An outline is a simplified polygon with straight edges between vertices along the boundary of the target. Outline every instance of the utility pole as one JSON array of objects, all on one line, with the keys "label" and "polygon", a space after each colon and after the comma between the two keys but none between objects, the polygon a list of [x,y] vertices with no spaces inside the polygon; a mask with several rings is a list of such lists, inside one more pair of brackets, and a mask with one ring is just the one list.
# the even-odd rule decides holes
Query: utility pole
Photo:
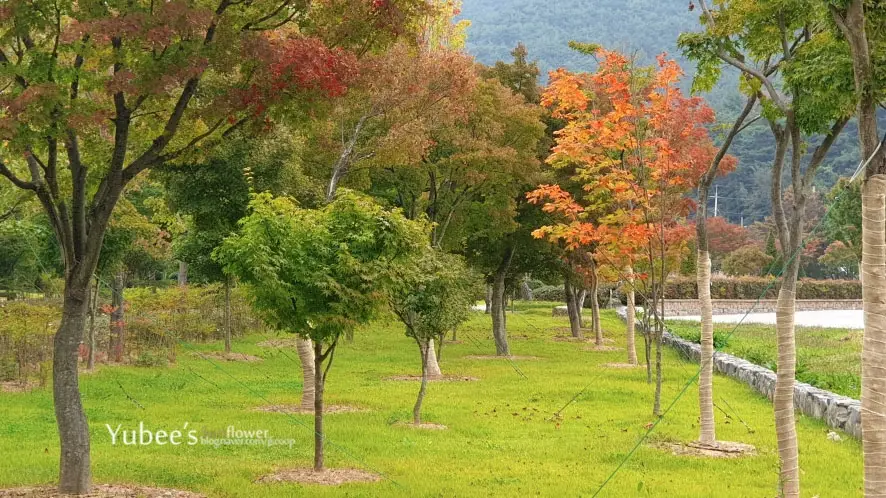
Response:
[{"label": "utility pole", "polygon": [[719,187],[715,185],[714,206],[714,217],[718,217],[718,203],[719,197],[718,193]]},{"label": "utility pole", "polygon": [[744,217],[742,213],[741,217],[741,221],[740,223],[742,228],[744,228]]}]

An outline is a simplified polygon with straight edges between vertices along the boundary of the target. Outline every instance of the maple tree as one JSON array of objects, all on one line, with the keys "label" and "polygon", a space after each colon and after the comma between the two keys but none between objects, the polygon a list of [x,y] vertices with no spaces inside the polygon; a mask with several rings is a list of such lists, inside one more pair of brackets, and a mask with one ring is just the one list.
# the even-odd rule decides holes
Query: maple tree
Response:
[{"label": "maple tree", "polygon": [[0,19],[9,29],[0,44],[0,111],[0,174],[15,187],[35,193],[48,217],[59,245],[65,268],[64,310],[54,346],[53,365],[54,403],[61,445],[59,487],[61,492],[84,493],[90,489],[89,432],[79,393],[76,354],[85,323],[89,283],[98,262],[109,220],[127,185],[143,171],[209,149],[231,130],[270,124],[282,111],[297,112],[319,99],[342,95],[356,72],[354,54],[384,46],[397,37],[413,35],[414,18],[430,7],[422,0],[333,0],[311,4],[286,0],[213,0],[154,2],[70,2],[12,0],[0,8]]},{"label": "maple tree", "polygon": [[494,288],[493,330],[498,354],[509,355],[505,329],[504,304],[506,283],[514,262],[521,258],[517,250],[520,223],[516,221],[526,203],[523,194],[534,181],[539,168],[538,145],[544,133],[540,109],[496,80],[481,77],[474,69],[473,84],[464,96],[464,106],[471,111],[453,120],[441,115],[434,119],[439,122],[429,135],[431,146],[421,155],[410,161],[396,162],[370,169],[371,193],[402,209],[411,218],[426,216],[434,225],[430,238],[432,246],[451,252],[466,252],[473,266],[480,268]]},{"label": "maple tree", "polygon": [[347,191],[320,209],[299,209],[291,199],[266,193],[254,195],[249,206],[250,214],[239,222],[241,231],[227,238],[213,254],[229,273],[247,283],[252,305],[272,326],[311,341],[314,349],[314,432],[314,471],[324,471],[324,434],[323,419],[325,382],[341,335],[367,324],[383,310],[388,294],[396,287],[405,267],[411,267],[427,245],[428,228],[425,223],[407,220],[400,211],[387,211],[370,199]]},{"label": "maple tree", "polygon": [[[556,144],[547,162],[557,169],[566,170],[568,179],[581,187],[576,191],[569,191],[560,184],[542,185],[528,196],[531,201],[543,205],[543,210],[561,216],[559,223],[540,227],[535,236],[560,243],[573,253],[593,252],[594,257],[620,272],[623,267],[632,275],[634,265],[644,265],[646,271],[637,276],[653,296],[650,316],[660,323],[658,307],[659,288],[668,272],[668,268],[685,248],[688,231],[680,222],[694,205],[684,196],[696,183],[713,154],[705,125],[713,121],[713,113],[701,99],[684,97],[676,85],[682,73],[676,63],[660,55],[657,68],[636,68],[631,60],[618,53],[600,48],[595,51],[600,66],[594,74],[574,74],[562,69],[553,72],[541,103],[552,108],[554,117],[565,120],[566,124],[556,135]],[[658,332],[657,376],[660,381],[660,336]],[[654,410],[658,414],[659,387]],[[647,340],[647,366],[650,360]]]},{"label": "maple tree", "polygon": [[404,265],[397,285],[389,294],[390,309],[406,327],[406,335],[414,339],[419,349],[421,361],[421,383],[417,399],[413,409],[413,425],[422,425],[421,411],[429,380],[436,380],[444,378],[435,359],[434,340],[442,345],[443,337],[469,318],[475,294],[476,275],[467,268],[463,257],[450,254],[428,247],[413,265]]}]

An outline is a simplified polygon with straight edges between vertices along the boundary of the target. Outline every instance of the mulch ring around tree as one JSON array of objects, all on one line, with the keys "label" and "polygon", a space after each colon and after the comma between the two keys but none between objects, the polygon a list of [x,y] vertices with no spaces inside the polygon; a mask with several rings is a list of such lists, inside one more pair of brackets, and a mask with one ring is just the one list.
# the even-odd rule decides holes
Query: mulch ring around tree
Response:
[{"label": "mulch ring around tree", "polygon": [[[303,408],[299,405],[270,405],[255,408],[256,411],[290,414],[303,414],[314,415],[314,409],[307,409]],[[356,406],[346,405],[336,405],[325,405],[323,409],[323,414],[353,413],[368,412],[368,409]]]},{"label": "mulch ring around tree", "polygon": [[409,428],[419,430],[447,430],[448,428],[446,425],[434,423],[426,422],[419,424],[415,424],[411,422],[399,422],[394,424],[395,426]]},{"label": "mulch ring around tree", "polygon": [[256,480],[257,483],[272,483],[295,482],[305,484],[327,485],[334,486],[348,483],[361,482],[376,482],[381,480],[381,476],[377,474],[357,469],[328,469],[321,471],[316,471],[311,468],[296,468],[292,469],[281,469],[274,473],[263,476]]},{"label": "mulch ring around tree", "polygon": [[539,360],[543,358],[534,356],[527,356],[513,355],[509,356],[497,355],[469,355],[463,357],[464,359],[477,360]]},{"label": "mulch ring around tree", "polygon": [[27,381],[6,381],[0,382],[0,392],[15,393],[26,393],[41,387],[37,381],[29,380]]},{"label": "mulch ring around tree", "polygon": [[622,349],[617,347],[610,346],[604,345],[594,345],[583,349],[586,351],[598,351],[607,352],[618,351],[622,351]]},{"label": "mulch ring around tree", "polygon": [[[429,377],[428,381],[435,382],[464,382],[476,381],[481,380],[475,377],[456,375],[444,375],[441,377]],[[385,380],[394,381],[422,381],[422,375],[398,375],[396,376],[392,376],[385,378]]]},{"label": "mulch ring around tree", "polygon": [[[102,484],[100,485],[93,485],[90,493],[85,495],[78,495],[78,498],[205,498],[205,495],[186,491],[166,488],[156,488],[140,486],[115,484]],[[0,498],[59,498],[73,496],[65,494],[59,494],[56,486],[41,486],[37,487],[24,487],[4,489],[0,489]]]},{"label": "mulch ring around tree", "polygon": [[640,367],[640,364],[623,363],[619,363],[605,363],[600,366],[607,368],[627,369],[631,369]]},{"label": "mulch ring around tree", "polygon": [[686,443],[662,442],[653,443],[652,446],[668,451],[677,456],[692,456],[710,458],[736,458],[746,456],[754,456],[757,454],[754,446],[742,443],[722,441],[718,441],[711,443],[705,443],[698,441],[693,441]]},{"label": "mulch ring around tree", "polygon": [[263,358],[256,356],[240,353],[232,352],[228,353],[224,352],[197,352],[193,355],[199,358],[212,360],[213,359],[227,361],[232,361],[255,362],[263,361]]}]

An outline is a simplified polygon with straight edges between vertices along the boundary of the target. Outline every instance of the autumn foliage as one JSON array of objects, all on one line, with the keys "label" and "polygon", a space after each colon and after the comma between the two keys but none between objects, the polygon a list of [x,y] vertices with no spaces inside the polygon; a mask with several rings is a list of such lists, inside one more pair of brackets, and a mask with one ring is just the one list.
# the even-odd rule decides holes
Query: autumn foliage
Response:
[{"label": "autumn foliage", "polygon": [[663,243],[670,247],[679,246],[691,236],[687,226],[676,223],[694,210],[694,203],[684,195],[695,186],[716,152],[705,126],[714,121],[714,112],[698,97],[684,97],[677,85],[683,73],[675,62],[659,55],[656,68],[638,68],[625,55],[601,49],[596,53],[600,66],[594,74],[574,73],[561,69],[551,73],[551,80],[541,102],[550,109],[554,117],[564,120],[566,124],[556,135],[556,144],[547,162],[567,178],[558,184],[542,185],[528,196],[531,202],[543,205],[543,210],[559,217],[559,223],[539,228],[533,235],[561,241],[571,250],[592,246],[607,260],[617,260],[618,265],[631,263],[644,248]]}]

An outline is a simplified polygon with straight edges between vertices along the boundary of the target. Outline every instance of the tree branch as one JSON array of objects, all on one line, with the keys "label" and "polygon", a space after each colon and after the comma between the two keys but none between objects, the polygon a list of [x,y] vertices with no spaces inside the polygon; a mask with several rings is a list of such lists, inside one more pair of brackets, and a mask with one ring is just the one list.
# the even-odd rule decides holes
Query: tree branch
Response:
[{"label": "tree branch", "polygon": [[26,190],[37,191],[39,183],[30,182],[19,179],[6,165],[6,164],[0,161],[0,175],[4,176],[14,184],[18,188]]}]

